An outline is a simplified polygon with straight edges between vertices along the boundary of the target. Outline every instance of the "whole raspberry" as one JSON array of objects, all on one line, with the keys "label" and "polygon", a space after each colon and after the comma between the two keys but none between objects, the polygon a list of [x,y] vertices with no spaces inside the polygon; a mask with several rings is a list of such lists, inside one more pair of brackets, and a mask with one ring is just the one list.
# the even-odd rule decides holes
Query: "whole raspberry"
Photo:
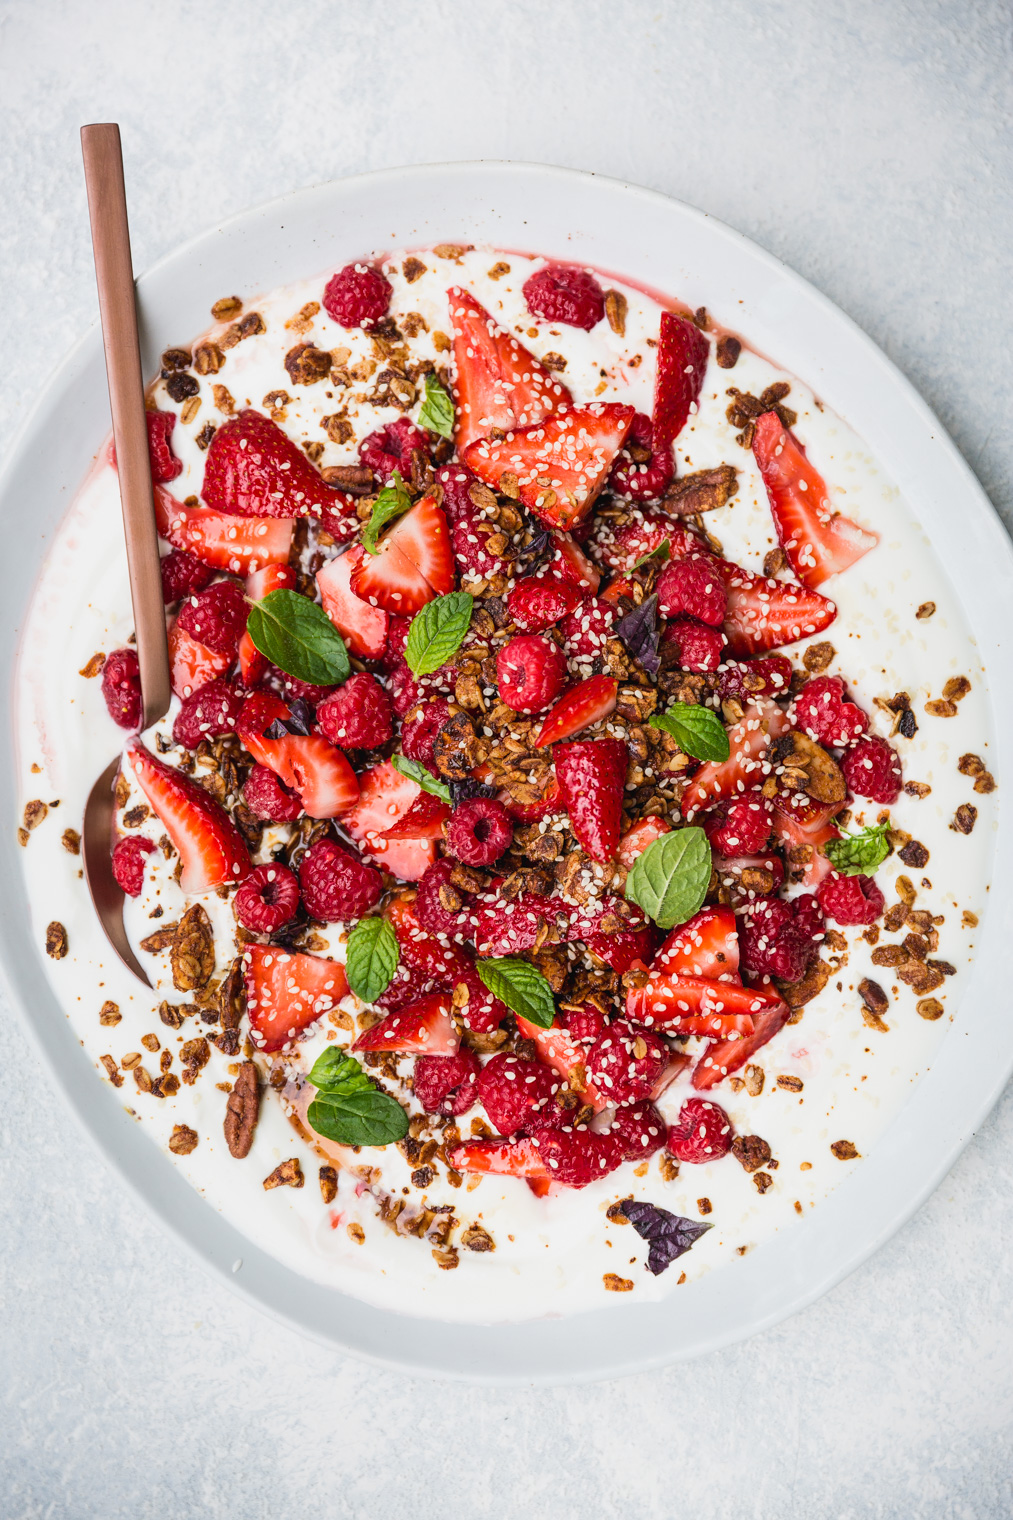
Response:
[{"label": "whole raspberry", "polygon": [[883,894],[874,880],[869,876],[858,874],[846,876],[830,874],[817,887],[817,896],[820,906],[826,915],[841,925],[867,925],[876,921],[884,911],[885,902]]},{"label": "whole raspberry", "polygon": [[691,619],[681,617],[669,622],[662,637],[663,644],[674,644],[678,653],[678,664],[686,671],[704,673],[718,670],[726,640],[720,630]]},{"label": "whole raspberry", "polygon": [[523,292],[530,313],[548,322],[557,322],[589,331],[603,319],[605,309],[604,293],[596,278],[586,270],[572,266],[556,264],[549,265],[530,276],[523,286]]},{"label": "whole raspberry", "polygon": [[560,625],[566,656],[576,664],[577,674],[584,676],[594,673],[595,661],[599,671],[606,652],[607,640],[613,636],[615,610],[610,604],[595,597],[588,597]]},{"label": "whole raspberry", "polygon": [[203,740],[211,740],[234,730],[243,702],[229,681],[219,678],[204,685],[183,700],[173,723],[173,738],[175,743],[194,751]]},{"label": "whole raspberry", "polygon": [[140,895],[143,885],[145,859],[146,855],[154,851],[156,847],[150,840],[136,834],[119,839],[112,852],[112,874],[123,892],[133,897]]},{"label": "whole raspberry", "polygon": [[[453,867],[450,861],[442,859],[428,867],[419,882],[414,907],[414,913],[420,924],[431,933],[452,936],[462,932],[462,916],[465,910],[464,901],[454,887],[450,886],[449,880]],[[449,910],[442,898],[456,899],[462,906]]]},{"label": "whole raspberry", "polygon": [[620,1018],[609,1025],[592,1047],[587,1058],[587,1073],[606,1099],[617,1104],[635,1103],[649,1099],[655,1086],[670,1058],[670,1050],[660,1035]]},{"label": "whole raspberry", "polygon": [[265,677],[266,683],[272,687],[287,701],[297,699],[315,705],[323,700],[336,690],[335,685],[323,685],[306,682],[283,671],[278,666],[270,665]]},{"label": "whole raspberry", "polygon": [[494,525],[474,508],[471,513],[460,515],[451,530],[451,540],[454,556],[460,573],[464,580],[488,580],[495,576],[506,576],[510,570],[510,563],[503,555],[492,552],[488,545],[497,535]]},{"label": "whole raspberry", "polygon": [[391,671],[403,663],[408,634],[410,630],[412,619],[391,613],[388,617],[388,626],[384,650],[381,662],[385,671]]},{"label": "whole raspberry", "polygon": [[735,698],[744,703],[751,701],[760,696],[778,697],[786,694],[790,687],[792,672],[791,662],[786,656],[776,655],[744,661],[730,661],[722,665],[719,672],[718,693],[722,699]]},{"label": "whole raspberry", "polygon": [[427,695],[425,689],[415,678],[406,662],[402,662],[391,670],[387,682],[387,688],[394,714],[399,718],[403,718],[412,709],[424,701]]},{"label": "whole raspberry", "polygon": [[256,866],[236,892],[233,904],[237,919],[245,929],[262,934],[274,933],[293,918],[299,906],[299,886],[293,873],[282,865],[272,863]]},{"label": "whole raspberry", "polygon": [[671,447],[659,450],[653,449],[653,425],[650,417],[638,411],[635,415],[623,448],[616,457],[606,485],[607,490],[627,501],[653,501],[662,496],[673,479],[675,468]]},{"label": "whole raspberry", "polygon": [[860,737],[866,730],[868,723],[867,714],[855,704],[845,699],[845,682],[839,677],[820,676],[808,681],[796,695],[794,713],[796,726],[804,730],[811,738],[829,746],[842,748]]},{"label": "whole raspberry", "polygon": [[522,635],[511,639],[497,654],[496,663],[500,699],[517,712],[538,713],[548,707],[562,689],[566,672],[566,659],[561,649],[545,637],[534,635]]},{"label": "whole raspberry", "polygon": [[681,1163],[704,1163],[717,1159],[730,1151],[734,1136],[731,1123],[725,1111],[718,1104],[699,1098],[690,1098],[683,1104],[677,1120],[668,1130],[668,1148],[673,1157]]},{"label": "whole raspberry", "polygon": [[354,263],[346,266],[329,280],[324,291],[322,301],[325,310],[332,319],[347,328],[357,327],[368,328],[374,326],[386,314],[391,294],[391,287],[383,275],[375,268],[362,263]]},{"label": "whole raspberry", "polygon": [[220,580],[187,599],[181,606],[178,617],[178,625],[194,639],[215,652],[227,655],[235,655],[241,637],[246,627],[248,609],[243,593],[236,583],[230,580]]},{"label": "whole raspberry", "polygon": [[170,440],[176,421],[176,414],[172,412],[147,410],[145,414],[148,434],[149,457],[153,484],[165,483],[176,478],[183,471],[183,462],[173,454]]},{"label": "whole raspberry", "polygon": [[513,822],[503,803],[491,798],[476,797],[461,803],[454,811],[445,829],[447,848],[458,860],[467,865],[481,867],[492,865],[507,849],[513,840]]},{"label": "whole raspberry", "polygon": [[625,1147],[624,1159],[633,1162],[645,1160],[662,1148],[666,1140],[666,1124],[657,1108],[652,1103],[643,1103],[635,1106],[625,1106],[617,1108],[611,1124],[611,1134],[621,1139]]},{"label": "whole raspberry", "polygon": [[824,937],[825,925],[823,910],[817,896],[811,893],[805,893],[791,899],[790,906],[796,928],[802,935],[815,943],[820,941]]},{"label": "whole raspberry", "polygon": [[439,1056],[422,1055],[416,1058],[413,1077],[414,1094],[425,1112],[447,1116],[455,1116],[464,1112],[476,1102],[477,1093],[478,1061],[471,1051],[462,1048],[453,1056]]},{"label": "whole raspberry", "polygon": [[325,838],[310,846],[303,857],[299,869],[299,880],[305,907],[311,916],[324,922],[353,921],[362,918],[379,901],[383,888],[381,874],[351,854],[332,840]]},{"label": "whole raspberry", "polygon": [[203,590],[211,581],[214,571],[190,553],[180,550],[173,550],[161,559],[160,565],[164,603],[168,605]]},{"label": "whole raspberry", "polygon": [[656,584],[659,610],[666,618],[689,616],[712,627],[719,627],[724,622],[727,610],[727,594],[709,556],[691,555],[680,560],[671,560],[665,564]]},{"label": "whole raspberry", "polygon": [[423,764],[435,774],[436,770],[433,758],[435,740],[440,729],[452,716],[449,705],[446,701],[439,699],[419,704],[405,719],[400,734],[402,751],[404,755]]},{"label": "whole raspberry", "polygon": [[390,1012],[398,1011],[437,990],[434,982],[425,972],[413,967],[408,967],[402,962],[397,968],[388,986],[374,1001],[376,1005]]},{"label": "whole raspberry", "polygon": [[553,1180],[565,1186],[581,1188],[608,1175],[625,1160],[625,1141],[614,1132],[598,1133],[584,1128],[539,1129],[530,1136]]},{"label": "whole raspberry", "polygon": [[539,633],[558,623],[576,608],[582,600],[582,591],[576,587],[542,575],[529,575],[517,581],[507,598],[507,611],[512,622],[522,633]]},{"label": "whole raspberry", "polygon": [[878,736],[867,736],[857,741],[843,756],[840,763],[847,785],[854,794],[881,804],[892,804],[899,796],[902,783],[902,772],[899,756],[887,740]]},{"label": "whole raspberry", "polygon": [[390,699],[374,677],[365,673],[353,673],[345,683],[323,701],[317,708],[317,723],[326,738],[334,745],[344,748],[372,749],[384,744],[393,736],[393,720]]},{"label": "whole raspberry", "polygon": [[129,647],[114,651],[108,656],[103,667],[101,687],[109,714],[118,725],[126,729],[137,729],[141,723],[142,705],[138,659],[135,651]]},{"label": "whole raspberry", "polygon": [[425,460],[429,459],[429,437],[406,417],[402,417],[364,438],[359,446],[360,463],[373,471],[383,486],[391,480],[396,469],[404,481],[412,480],[412,450],[420,450]]},{"label": "whole raspberry", "polygon": [[704,822],[704,827],[713,850],[722,856],[730,857],[760,853],[768,843],[773,825],[773,813],[769,803],[759,790],[744,794],[722,804],[711,812]]},{"label": "whole raspberry", "polygon": [[442,508],[449,522],[453,524],[463,517],[473,514],[475,510],[475,504],[470,495],[471,487],[479,484],[477,476],[460,462],[442,466],[436,471],[435,478],[442,491]]},{"label": "whole raspberry", "polygon": [[492,1055],[479,1074],[477,1087],[479,1099],[497,1132],[504,1136],[512,1135],[522,1128],[551,1127],[562,1115],[554,1100],[560,1086],[560,1077],[550,1068],[537,1061],[506,1053]]},{"label": "whole raspberry", "polygon": [[273,771],[259,764],[255,764],[250,771],[243,788],[243,799],[246,805],[255,816],[269,822],[292,822],[302,813],[302,805],[298,797],[283,784]]},{"label": "whole raspberry", "polygon": [[811,908],[805,904],[800,908],[797,920],[792,906],[780,899],[768,898],[753,904],[742,923],[741,938],[743,964],[748,974],[771,976],[790,983],[800,981],[816,951],[816,942],[812,935],[815,920]]},{"label": "whole raspberry", "polygon": [[590,1003],[582,1006],[568,1009],[565,1015],[566,1027],[574,1039],[583,1043],[592,1044],[600,1037],[606,1027],[606,1018],[599,1008]]}]

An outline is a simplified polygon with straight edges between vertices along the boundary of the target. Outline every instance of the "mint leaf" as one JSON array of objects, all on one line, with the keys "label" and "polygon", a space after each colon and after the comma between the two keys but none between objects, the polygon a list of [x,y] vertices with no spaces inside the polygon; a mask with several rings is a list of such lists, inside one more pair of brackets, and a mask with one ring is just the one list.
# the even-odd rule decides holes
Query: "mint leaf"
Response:
[{"label": "mint leaf", "polygon": [[363,1071],[358,1061],[337,1045],[330,1045],[318,1057],[308,1076],[309,1082],[321,1091],[337,1090],[345,1093],[364,1090],[372,1086],[370,1080]]},{"label": "mint leaf", "polygon": [[434,672],[457,652],[469,627],[473,605],[472,594],[464,592],[454,592],[427,603],[412,620],[405,647],[405,660],[416,677]]},{"label": "mint leaf", "polygon": [[541,1028],[551,1028],[555,1017],[554,997],[547,979],[538,969],[525,960],[515,957],[477,959],[476,968],[483,984],[513,1012]]},{"label": "mint leaf", "polygon": [[413,781],[424,791],[436,796],[448,804],[452,804],[452,796],[448,784],[433,776],[422,763],[396,753],[392,758],[394,768]]},{"label": "mint leaf", "polygon": [[730,747],[727,732],[714,709],[694,704],[677,702],[665,713],[652,716],[648,725],[672,734],[683,753],[697,759],[720,762],[729,759]]},{"label": "mint leaf", "polygon": [[455,411],[451,398],[437,377],[431,372],[425,375],[425,396],[418,420],[422,427],[447,439],[453,438]]},{"label": "mint leaf", "polygon": [[396,934],[391,924],[385,918],[369,917],[359,921],[348,936],[346,951],[346,975],[352,991],[364,1001],[372,1003],[388,986],[399,962],[399,948]]},{"label": "mint leaf", "polygon": [[656,559],[663,563],[671,558],[671,546],[670,541],[667,537],[654,549],[648,552],[635,562],[632,568],[636,569]]},{"label": "mint leaf", "polygon": [[375,501],[370,519],[363,532],[362,542],[367,551],[374,555],[379,553],[377,541],[381,531],[390,522],[410,510],[412,503],[399,472],[395,470],[392,475],[391,481],[378,495]]},{"label": "mint leaf", "polygon": [[357,1077],[335,1089],[322,1091],[308,1104],[307,1119],[312,1129],[321,1136],[338,1144],[349,1146],[384,1146],[402,1139],[408,1133],[409,1115],[395,1099],[375,1086],[365,1074],[360,1075],[365,1086],[359,1086]]},{"label": "mint leaf", "polygon": [[695,826],[678,829],[654,840],[637,859],[626,880],[625,895],[640,907],[663,929],[669,929],[692,918],[704,901],[711,878],[711,850],[703,829]]},{"label": "mint leaf", "polygon": [[845,875],[872,874],[890,854],[888,836],[891,826],[888,822],[867,828],[859,833],[828,841],[822,848],[825,855],[837,872]]},{"label": "mint leaf", "polygon": [[306,682],[319,685],[342,684],[350,675],[350,664],[345,644],[321,606],[295,591],[283,589],[272,592],[250,607],[247,630],[254,645],[265,657],[286,673]]}]

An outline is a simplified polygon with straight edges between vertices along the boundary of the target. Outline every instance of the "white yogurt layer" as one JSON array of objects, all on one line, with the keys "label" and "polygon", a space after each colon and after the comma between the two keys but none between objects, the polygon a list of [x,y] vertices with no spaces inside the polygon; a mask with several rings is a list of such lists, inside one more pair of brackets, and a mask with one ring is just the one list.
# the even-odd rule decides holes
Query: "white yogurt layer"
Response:
[{"label": "white yogurt layer", "polygon": [[[894,823],[931,852],[926,868],[912,872],[893,856],[876,875],[889,904],[902,871],[917,888],[916,906],[938,916],[939,955],[957,970],[935,994],[946,1010],[934,1023],[917,1014],[917,995],[871,961],[872,947],[853,929],[838,972],[802,1016],[755,1056],[766,1077],[758,1097],[724,1083],[708,1095],[726,1107],[736,1131],[766,1138],[777,1164],[765,1194],[731,1156],[663,1178],[660,1155],[587,1187],[538,1199],[521,1180],[488,1176],[451,1188],[442,1167],[423,1195],[411,1182],[411,1166],[394,1146],[350,1158],[363,1175],[341,1170],[336,1200],[325,1206],[316,1179],[322,1157],[292,1126],[281,1097],[266,1089],[252,1151],[242,1162],[230,1156],[221,1129],[233,1064],[215,1049],[200,1078],[163,1101],[137,1088],[130,1056],[156,1077],[161,1054],[141,1042],[152,1034],[171,1054],[202,1030],[195,1018],[173,1032],[155,1011],[163,998],[185,1002],[168,981],[167,955],[145,957],[157,990],[146,990],[119,963],[98,926],[76,857],[60,841],[65,829],[80,829],[86,793],[125,737],[107,716],[97,682],[79,675],[93,655],[124,645],[132,627],[116,478],[103,449],[54,542],[34,597],[21,652],[17,720],[24,801],[45,800],[51,811],[28,838],[23,863],[40,950],[51,919],[66,926],[69,953],[46,966],[54,990],[103,1081],[110,1056],[123,1085],[109,1090],[163,1149],[177,1124],[198,1131],[197,1149],[173,1159],[210,1204],[257,1245],[301,1274],[389,1309],[459,1321],[525,1320],[630,1301],[605,1289],[606,1273],[632,1281],[634,1298],[658,1299],[759,1245],[776,1230],[793,1228],[859,1162],[837,1160],[830,1145],[845,1138],[866,1156],[906,1101],[959,1008],[985,903],[995,821],[993,797],[975,794],[956,762],[967,751],[991,763],[985,672],[956,598],[914,514],[847,426],[821,406],[805,385],[744,348],[733,371],[710,364],[700,406],[675,444],[680,474],[732,462],[739,470],[739,494],[705,520],[728,557],[756,570],[776,541],[764,489],[750,452],[738,446],[725,416],[728,385],[757,394],[776,379],[790,379],[797,436],[829,484],[831,504],[880,534],[879,547],[821,589],[838,604],[839,616],[826,634],[839,652],[830,672],[841,674],[881,735],[891,731],[875,701],[908,691],[919,726],[914,740],[895,739],[906,777],[932,787],[922,799],[904,794],[890,811]],[[401,414],[356,400],[373,388],[364,367],[376,364],[368,337],[303,309],[321,299],[325,275],[246,303],[261,313],[267,331],[230,349],[223,370],[200,380],[200,409],[171,438],[185,471],[169,488],[180,499],[200,493],[205,456],[195,441],[204,425],[223,421],[212,387],[226,385],[236,405],[271,410],[295,441],[322,443],[321,466],[356,462],[358,439]],[[660,305],[630,285],[625,337],[602,322],[590,333],[533,321],[520,289],[537,260],[484,249],[451,260],[422,250],[426,271],[409,284],[399,254],[385,263],[396,321],[418,312],[427,327],[412,344],[416,356],[447,360],[439,335],[450,333],[446,287],[463,283],[539,357],[553,350],[566,356],[565,382],[577,401],[623,401],[650,412]],[[714,1226],[659,1278],[645,1269],[647,1247],[629,1226],[606,1219],[608,1205],[629,1194]],[[351,390],[292,385],[282,365],[286,352],[299,341],[347,351]],[[157,855],[142,897],[128,906],[128,927],[134,944],[184,907],[168,862]],[[424,1195],[429,1207],[452,1205],[460,1260],[454,1271],[439,1267],[430,1242],[407,1232]],[[864,1022],[857,984],[870,975],[892,996],[882,1032]],[[971,691],[948,720],[926,714],[925,706],[955,674],[969,678]],[[263,1179],[290,1156],[300,1159],[306,1186],[264,1191]],[[324,1018],[303,1047],[308,1065],[330,1039],[351,1042],[340,1021]],[[201,900],[230,945],[232,910],[213,893]],[[491,1235],[495,1249],[477,1255],[460,1244],[461,1233],[475,1224]],[[344,407],[353,439],[336,445],[320,421]],[[671,1121],[692,1089],[685,1073],[659,1103]],[[950,829],[956,806],[971,801],[980,815],[969,837]],[[379,1195],[405,1200],[399,1229],[381,1221]],[[876,820],[877,805],[858,802],[853,827]],[[120,1023],[99,1022],[106,1002],[118,1004]],[[342,959],[341,931],[326,934],[332,955]],[[157,383],[156,405],[180,412]],[[936,614],[920,621],[915,610],[931,600]]]}]

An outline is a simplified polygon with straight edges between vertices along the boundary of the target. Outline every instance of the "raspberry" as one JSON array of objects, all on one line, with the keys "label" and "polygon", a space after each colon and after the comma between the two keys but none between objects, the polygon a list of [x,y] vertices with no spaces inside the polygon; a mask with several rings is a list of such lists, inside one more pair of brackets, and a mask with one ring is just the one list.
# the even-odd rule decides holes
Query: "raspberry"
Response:
[{"label": "raspberry", "polygon": [[440,898],[441,889],[456,893],[456,889],[449,888],[449,880],[453,867],[450,861],[442,859],[428,867],[419,882],[413,911],[420,924],[431,933],[453,936],[461,932],[464,906],[452,912],[446,908]]},{"label": "raspberry", "polygon": [[377,269],[361,263],[354,263],[346,266],[329,280],[324,291],[322,300],[325,312],[343,327],[372,327],[385,315],[392,291],[389,283]]},{"label": "raspberry", "polygon": [[854,794],[881,804],[890,804],[896,801],[901,789],[902,775],[900,759],[893,747],[883,737],[867,736],[857,741],[843,756],[840,763],[847,785]]},{"label": "raspberry", "polygon": [[506,808],[501,802],[488,798],[477,797],[459,804],[446,827],[446,847],[458,860],[467,865],[481,867],[492,865],[506,850],[513,840],[513,823]]},{"label": "raspberry", "polygon": [[786,694],[790,688],[792,669],[790,659],[780,654],[741,662],[730,661],[720,667],[718,690],[721,699],[734,698],[747,703],[759,696],[777,697]]},{"label": "raspberry", "polygon": [[796,982],[802,978],[816,951],[815,933],[822,933],[822,917],[810,893],[791,904],[776,898],[763,899],[752,906],[742,925],[741,934],[743,965],[749,974],[773,976],[787,982]]},{"label": "raspberry", "polygon": [[233,905],[238,921],[245,929],[262,934],[272,934],[292,919],[299,906],[299,886],[293,873],[284,866],[272,863],[256,866],[236,892]]},{"label": "raspberry", "polygon": [[420,450],[425,458],[429,459],[429,440],[426,434],[406,417],[402,417],[364,438],[359,447],[360,463],[373,471],[383,485],[387,485],[396,469],[405,481],[412,480],[412,450]]},{"label": "raspberry", "polygon": [[388,680],[388,690],[394,714],[399,718],[404,718],[409,711],[423,702],[426,696],[425,690],[415,678],[407,664],[402,661],[391,670]]},{"label": "raspberry", "polygon": [[796,927],[802,935],[815,942],[824,938],[825,926],[823,911],[817,897],[811,893],[805,893],[792,899],[790,905]]},{"label": "raspberry", "polygon": [[844,876],[831,874],[822,881],[817,889],[817,896],[820,906],[826,915],[842,925],[867,925],[876,921],[883,911],[885,904],[884,897],[879,887],[871,877],[859,874]]},{"label": "raspberry", "polygon": [[722,856],[729,857],[760,853],[768,842],[773,824],[772,808],[760,791],[752,791],[724,803],[712,811],[703,824],[713,850]]},{"label": "raspberry", "polygon": [[139,835],[131,835],[118,841],[112,852],[112,874],[123,892],[133,897],[140,895],[143,885],[145,856],[155,850],[156,846],[149,840]]},{"label": "raspberry", "polygon": [[566,617],[582,601],[582,593],[578,588],[541,575],[530,575],[518,581],[507,596],[507,610],[511,620],[522,633],[542,633]]},{"label": "raspberry", "polygon": [[598,1133],[583,1128],[571,1129],[538,1129],[531,1137],[553,1180],[565,1186],[581,1188],[608,1175],[623,1163],[625,1155],[625,1141],[614,1132]]},{"label": "raspberry", "polygon": [[423,764],[436,775],[433,757],[435,740],[440,729],[452,716],[449,705],[445,700],[438,699],[421,704],[405,718],[400,734],[402,751],[404,755]]},{"label": "raspberry", "polygon": [[148,436],[149,457],[153,484],[165,483],[177,477],[183,471],[183,462],[174,455],[169,441],[176,422],[176,414],[172,412],[148,410],[145,414]]},{"label": "raspberry", "polygon": [[194,751],[203,740],[210,740],[234,731],[243,703],[230,682],[224,679],[216,679],[199,688],[183,700],[173,724],[173,742]]},{"label": "raspberry", "polygon": [[214,573],[212,569],[188,552],[180,550],[173,550],[162,558],[160,564],[164,603],[168,605],[203,590],[210,582]]},{"label": "raspberry", "polygon": [[667,1140],[669,1151],[676,1160],[687,1163],[704,1163],[717,1159],[730,1151],[733,1139],[733,1132],[730,1120],[724,1110],[717,1104],[700,1098],[690,1098],[683,1104],[676,1122],[669,1128]]},{"label": "raspberry", "polygon": [[649,1099],[658,1080],[670,1057],[670,1050],[660,1036],[620,1018],[614,1022],[603,1032],[588,1054],[587,1069],[589,1076],[607,1099],[616,1104],[634,1103]]},{"label": "raspberry", "polygon": [[382,662],[383,668],[388,672],[403,664],[406,645],[412,619],[391,613],[388,617],[388,626]]},{"label": "raspberry", "polygon": [[577,673],[584,677],[594,673],[595,661],[599,670],[605,654],[607,640],[613,636],[615,613],[612,606],[596,597],[589,597],[564,619],[560,627],[566,655],[576,663]]},{"label": "raspberry", "polygon": [[310,846],[303,857],[299,869],[299,879],[305,906],[310,916],[325,922],[358,920],[367,914],[380,898],[383,888],[381,874],[351,854],[332,840],[325,838]]},{"label": "raspberry", "polygon": [[115,651],[107,657],[103,669],[101,687],[109,714],[118,725],[126,729],[135,729],[139,727],[142,715],[142,699],[137,655],[133,649],[124,648]]},{"label": "raspberry", "polygon": [[688,618],[677,618],[668,624],[663,635],[663,644],[675,644],[678,654],[678,664],[685,670],[704,673],[718,670],[726,640],[720,630]]},{"label": "raspberry", "polygon": [[795,700],[794,715],[796,726],[802,729],[813,739],[830,746],[843,747],[857,739],[865,732],[868,722],[867,714],[855,704],[845,700],[845,682],[839,677],[827,677],[821,676],[808,681],[799,691]]},{"label": "raspberry", "polygon": [[[488,580],[495,576],[504,576],[509,573],[510,563],[503,556],[490,552],[488,545],[495,532],[490,522],[480,513],[473,509],[471,513],[460,515],[451,530],[451,539],[454,556],[463,579]],[[483,525],[492,531],[482,532],[479,525]]]},{"label": "raspberry", "polygon": [[643,1103],[634,1107],[626,1106],[617,1109],[611,1124],[611,1134],[622,1140],[625,1147],[624,1160],[635,1162],[645,1160],[662,1148],[666,1140],[666,1128],[664,1119],[652,1103]]},{"label": "raspberry", "polygon": [[653,447],[653,425],[650,416],[637,412],[634,417],[625,445],[616,458],[605,488],[627,501],[654,501],[663,495],[676,473],[671,447],[655,451]]},{"label": "raspberry", "polygon": [[569,1009],[565,1015],[567,1029],[574,1039],[584,1043],[593,1044],[606,1029],[606,1016],[593,1004],[585,1004],[584,1006]]},{"label": "raspberry", "polygon": [[315,705],[323,700],[336,690],[335,685],[320,685],[303,681],[272,665],[268,669],[265,679],[286,701],[299,700]]},{"label": "raspberry", "polygon": [[482,1069],[478,1078],[478,1098],[498,1133],[504,1136],[512,1135],[522,1128],[549,1127],[561,1114],[554,1101],[560,1086],[560,1078],[552,1069],[535,1060],[529,1060],[513,1054],[500,1053],[493,1056]]},{"label": "raspberry", "polygon": [[671,618],[687,616],[713,627],[719,627],[724,622],[727,610],[727,593],[709,558],[705,556],[691,555],[681,560],[671,560],[665,564],[656,584],[659,610],[664,616]]},{"label": "raspberry", "polygon": [[195,640],[214,652],[234,656],[246,626],[248,610],[244,596],[237,584],[230,580],[220,580],[187,599],[180,608],[177,624]]},{"label": "raspberry", "polygon": [[479,484],[478,477],[460,462],[442,466],[436,471],[435,478],[443,493],[442,508],[449,522],[453,525],[461,518],[475,513],[475,505],[470,495],[471,486]]},{"label": "raspberry", "polygon": [[285,786],[273,771],[259,764],[255,764],[248,775],[243,790],[243,799],[246,805],[255,816],[269,822],[292,822],[302,813],[302,805],[298,797]]},{"label": "raspberry", "polygon": [[479,1065],[477,1059],[469,1050],[462,1048],[453,1056],[418,1056],[415,1061],[413,1082],[414,1094],[425,1112],[453,1117],[462,1113],[475,1103]]},{"label": "raspberry", "polygon": [[428,995],[434,990],[435,984],[425,973],[413,967],[408,967],[401,963],[396,970],[388,986],[374,1001],[376,1006],[392,1012],[397,1011]]},{"label": "raspberry", "polygon": [[555,264],[547,266],[529,277],[522,289],[530,313],[548,322],[557,322],[589,331],[601,321],[604,314],[604,294],[596,278],[586,270],[571,266]]},{"label": "raspberry", "polygon": [[371,749],[384,744],[393,736],[393,721],[390,699],[372,675],[355,672],[340,688],[325,699],[317,709],[317,723],[326,738],[337,747]]},{"label": "raspberry", "polygon": [[565,655],[557,646],[545,637],[533,635],[524,635],[511,639],[497,654],[496,663],[500,699],[517,712],[537,713],[548,707],[562,689],[566,671]]}]

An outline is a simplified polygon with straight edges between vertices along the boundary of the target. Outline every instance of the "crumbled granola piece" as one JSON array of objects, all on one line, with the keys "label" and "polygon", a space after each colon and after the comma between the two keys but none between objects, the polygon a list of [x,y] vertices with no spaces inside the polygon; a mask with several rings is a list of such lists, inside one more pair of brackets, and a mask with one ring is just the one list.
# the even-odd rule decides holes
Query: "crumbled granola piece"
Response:
[{"label": "crumbled granola piece", "polygon": [[931,1021],[939,1020],[944,1011],[943,1004],[933,997],[928,997],[919,1000],[916,1004],[916,1010],[922,1018]]},{"label": "crumbled granola piece", "polygon": [[329,1204],[333,1202],[337,1194],[338,1188],[338,1176],[337,1171],[332,1165],[322,1164],[319,1168],[318,1176],[321,1195],[324,1203]]},{"label": "crumbled granola piece", "polygon": [[173,1154],[182,1155],[188,1155],[197,1147],[199,1140],[198,1132],[185,1124],[178,1124],[173,1127],[168,1143],[168,1148]]},{"label": "crumbled granola piece", "polygon": [[971,804],[966,803],[958,806],[953,820],[949,826],[951,830],[968,836],[973,830],[978,814],[977,808]]},{"label": "crumbled granola piece", "polygon": [[188,992],[204,989],[214,972],[215,954],[213,930],[206,911],[200,903],[194,903],[180,921],[171,942],[171,960],[173,983],[177,990]]},{"label": "crumbled granola piece", "polygon": [[63,924],[55,920],[47,926],[45,942],[46,953],[53,959],[61,959],[66,956],[68,948],[67,932]]},{"label": "crumbled granola piece", "polygon": [[94,678],[101,674],[105,664],[106,657],[104,653],[96,652],[88,661],[85,666],[79,670],[79,674],[83,677],[89,679]]},{"label": "crumbled granola piece", "polygon": [[274,1170],[263,1182],[263,1189],[269,1190],[282,1186],[287,1186],[295,1188],[303,1188],[305,1180],[302,1171],[300,1162],[297,1157],[292,1157],[279,1164]]},{"label": "crumbled granola piece", "polygon": [[740,340],[732,334],[721,334],[717,341],[715,359],[718,367],[726,370],[735,367],[741,352],[742,345]]},{"label": "crumbled granola piece", "polygon": [[757,1135],[738,1135],[733,1141],[731,1149],[736,1158],[747,1172],[753,1172],[770,1162],[772,1153],[769,1144]]},{"label": "crumbled granola piece", "polygon": [[616,335],[621,337],[625,336],[626,322],[628,310],[628,302],[626,297],[618,290],[611,288],[605,292],[605,314],[611,329]]},{"label": "crumbled granola piece", "polygon": [[840,1160],[857,1159],[860,1154],[852,1142],[848,1140],[840,1140],[831,1144],[830,1148],[834,1156]]},{"label": "crumbled granola piece", "polygon": [[608,1291],[617,1292],[628,1292],[633,1290],[634,1284],[632,1279],[624,1278],[612,1272],[603,1275],[603,1284]]}]

